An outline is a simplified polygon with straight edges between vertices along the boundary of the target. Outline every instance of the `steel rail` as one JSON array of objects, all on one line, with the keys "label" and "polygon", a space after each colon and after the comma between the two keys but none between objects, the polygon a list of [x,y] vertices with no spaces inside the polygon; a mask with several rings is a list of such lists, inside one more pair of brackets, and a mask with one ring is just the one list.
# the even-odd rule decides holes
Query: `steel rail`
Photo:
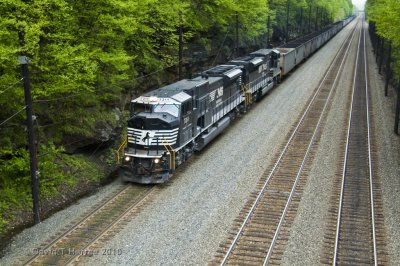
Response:
[{"label": "steel rail", "polygon": [[369,109],[368,94],[368,88],[367,61],[365,45],[365,36],[364,21],[364,17],[362,17],[362,21],[358,46],[357,52],[352,91],[351,102],[347,133],[346,139],[345,158],[343,164],[343,168],[340,198],[336,230],[335,239],[334,255],[332,263],[333,266],[337,265],[339,243],[340,233],[340,228],[342,216],[343,203],[344,195],[344,189],[347,171],[346,170],[348,159],[349,145],[350,139],[351,125],[353,118],[352,116],[354,104],[354,97],[356,84],[358,61],[361,42],[361,36],[363,31],[364,35],[363,37],[364,49],[364,71],[365,79],[366,103],[366,107],[368,142],[368,154],[370,195],[372,224],[374,259],[374,265],[378,266],[377,259],[376,234],[375,226],[374,199],[373,194],[372,171],[370,129]]},{"label": "steel rail", "polygon": [[[371,126],[370,122],[369,111],[368,82],[367,59],[365,44],[366,43],[365,38],[365,29],[363,26],[364,35],[364,55],[365,61],[364,59],[365,65],[364,70],[365,74],[365,78],[366,84],[365,83],[366,97],[366,103],[367,121],[368,143],[369,170],[370,190],[371,213],[372,221],[373,240],[374,258],[374,262],[375,266],[379,265],[378,264],[376,233],[375,222],[374,199],[372,175],[372,166],[371,143],[371,132],[370,128]],[[363,17],[363,25],[365,24],[365,17]]]},{"label": "steel rail", "polygon": [[[72,227],[56,238],[44,247],[41,249],[45,250],[49,250],[64,238],[69,235],[75,230],[77,229],[83,224],[90,219],[97,213],[102,209],[106,207],[114,201],[121,195],[131,188],[131,186],[129,185],[125,185],[122,190],[118,192],[105,202],[86,215],[80,220],[73,225]],[[39,253],[31,257],[30,259],[23,263],[23,265],[29,265],[35,262],[35,261],[38,257],[42,256],[44,256]],[[153,186],[150,190],[146,192],[145,196],[151,192],[154,188]]]},{"label": "steel rail", "polygon": [[[111,223],[103,230],[93,239],[85,246],[84,246],[82,250],[89,250],[90,247],[102,237],[109,232],[111,228],[112,228],[134,209],[147,199],[148,196],[155,190],[156,186],[153,186],[147,191],[141,197],[138,201],[133,204],[121,214]],[[78,258],[82,256],[83,255],[78,253],[78,254],[70,258],[64,265],[72,265]]]},{"label": "steel rail", "polygon": [[312,146],[319,130],[322,121],[326,111],[328,107],[329,102],[333,93],[333,89],[336,85],[345,61],[348,55],[349,50],[353,40],[355,31],[351,37],[351,38],[336,74],[335,78],[331,86],[330,91],[325,103],[322,111],[318,120],[318,122],[315,128],[311,139],[309,143],[305,154],[300,167],[297,173],[296,178],[283,212],[276,230],[265,260],[263,266],[267,265],[270,259],[276,242],[289,207],[299,180],[307,159]]},{"label": "steel rail", "polygon": [[352,115],[354,98],[356,79],[356,74],[358,62],[359,53],[358,52],[360,47],[361,35],[360,33],[357,51],[356,60],[356,64],[354,69],[354,73],[352,91],[350,110],[346,140],[345,156],[343,165],[343,169],[341,187],[341,193],[340,197],[338,214],[336,230],[335,239],[335,245],[334,252],[333,265],[335,266],[337,261],[338,245],[340,232],[339,227],[340,229],[340,223],[341,219],[342,209],[344,193],[344,188],[346,172],[346,168],[348,157],[348,152],[350,135],[350,131],[352,119]]},{"label": "steel rail", "polygon": [[270,180],[276,171],[282,159],[289,147],[298,130],[300,127],[318,95],[321,90],[323,84],[327,78],[330,71],[334,67],[334,62],[338,59],[339,55],[343,48],[347,39],[342,43],[342,44],[325,74],[320,84],[303,114],[290,137],[271,171],[271,172],[265,182],[245,219],[228,250],[223,259],[220,265],[225,265],[228,259],[235,247],[245,227],[249,221],[253,214],[255,209],[263,195]]},{"label": "steel rail", "polygon": [[[127,186],[113,196],[103,204],[99,206],[92,211],[86,215],[80,220],[73,225],[73,226],[58,237],[45,246],[43,249],[49,249],[53,246],[63,238],[68,235],[76,229],[83,223],[89,219],[92,215],[96,213],[102,208],[109,204],[117,197],[126,191],[129,187],[130,186]],[[35,254],[35,255],[31,257],[28,261],[24,262],[24,265],[28,265],[33,262],[36,258],[40,256],[40,254]]]}]

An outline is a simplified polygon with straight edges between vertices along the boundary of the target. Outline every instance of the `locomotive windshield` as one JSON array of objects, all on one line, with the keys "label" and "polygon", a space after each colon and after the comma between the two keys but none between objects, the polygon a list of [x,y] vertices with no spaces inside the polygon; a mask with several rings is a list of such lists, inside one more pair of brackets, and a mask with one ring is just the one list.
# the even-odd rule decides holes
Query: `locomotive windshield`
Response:
[{"label": "locomotive windshield", "polygon": [[153,112],[156,113],[168,113],[174,116],[174,117],[178,117],[179,115],[179,106],[175,104],[158,104],[153,107]]},{"label": "locomotive windshield", "polygon": [[153,105],[140,103],[133,103],[131,107],[131,114],[146,113],[167,113],[175,117],[179,117],[179,112],[180,108],[179,105],[173,104],[157,104]]}]

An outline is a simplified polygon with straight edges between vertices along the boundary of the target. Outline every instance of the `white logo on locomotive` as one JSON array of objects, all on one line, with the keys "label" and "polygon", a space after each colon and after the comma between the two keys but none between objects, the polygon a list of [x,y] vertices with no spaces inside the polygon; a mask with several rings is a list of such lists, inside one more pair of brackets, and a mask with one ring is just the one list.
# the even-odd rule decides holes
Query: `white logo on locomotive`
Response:
[{"label": "white logo on locomotive", "polygon": [[260,65],[258,71],[259,69],[259,73],[263,73],[261,72],[269,70],[268,69],[268,64],[265,63],[265,64]]},{"label": "white logo on locomotive", "polygon": [[140,131],[139,143],[142,144],[146,145],[147,144],[151,142],[155,136],[155,131],[142,131],[141,133]]},{"label": "white logo on locomotive", "polygon": [[223,87],[221,87],[217,89],[217,98],[224,96],[223,95]]},{"label": "white logo on locomotive", "polygon": [[210,93],[210,102],[214,101],[216,99],[214,98],[219,98],[223,96],[223,86],[222,86],[217,89],[211,92]]}]

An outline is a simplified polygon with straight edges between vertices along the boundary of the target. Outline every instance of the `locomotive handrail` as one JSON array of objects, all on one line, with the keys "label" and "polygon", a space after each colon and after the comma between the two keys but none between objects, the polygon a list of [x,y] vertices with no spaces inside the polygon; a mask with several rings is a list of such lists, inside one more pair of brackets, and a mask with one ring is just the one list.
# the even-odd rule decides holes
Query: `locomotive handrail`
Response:
[{"label": "locomotive handrail", "polygon": [[251,97],[250,84],[242,84],[242,91],[245,97],[245,106],[247,109],[247,106],[251,105],[252,101],[251,102]]},{"label": "locomotive handrail", "polygon": [[170,159],[170,170],[175,170],[175,152],[172,146],[167,142],[166,143],[164,139],[161,139],[161,141],[166,150],[171,154]]},{"label": "locomotive handrail", "polygon": [[[117,153],[117,163],[120,164],[121,156],[122,158],[123,156],[123,151],[127,144],[127,139],[125,139],[122,143],[118,149],[116,153]],[[122,153],[122,156],[121,155]]]}]

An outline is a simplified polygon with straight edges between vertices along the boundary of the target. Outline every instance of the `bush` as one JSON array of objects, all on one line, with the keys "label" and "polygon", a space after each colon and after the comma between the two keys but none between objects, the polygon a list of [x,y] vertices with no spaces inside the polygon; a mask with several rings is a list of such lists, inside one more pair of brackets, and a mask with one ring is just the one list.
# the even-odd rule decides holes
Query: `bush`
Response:
[{"label": "bush", "polygon": [[[49,199],[58,195],[60,190],[66,187],[73,187],[82,181],[99,181],[102,177],[102,172],[97,165],[81,155],[70,155],[63,153],[63,148],[56,148],[54,144],[40,145],[38,160],[38,167],[40,171],[38,175],[40,184],[40,199]],[[16,209],[29,210],[32,205],[31,181],[29,169],[29,154],[27,150],[19,149],[11,154],[3,151],[0,156],[0,163],[2,167],[0,171],[0,233],[3,233],[7,225],[13,218]]]}]

